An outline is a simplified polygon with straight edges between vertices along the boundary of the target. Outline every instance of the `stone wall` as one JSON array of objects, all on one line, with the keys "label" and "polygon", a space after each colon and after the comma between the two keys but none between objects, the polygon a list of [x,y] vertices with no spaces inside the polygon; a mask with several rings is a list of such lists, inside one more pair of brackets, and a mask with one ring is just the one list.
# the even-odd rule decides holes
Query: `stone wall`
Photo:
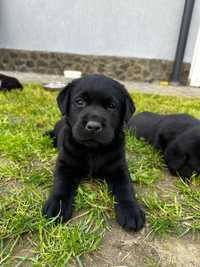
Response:
[{"label": "stone wall", "polygon": [[[7,49],[0,49],[0,70],[30,72],[53,74],[63,74],[63,70],[80,70],[83,74],[94,73],[102,73],[117,79],[124,81],[140,81],[163,80],[170,80],[173,62],[172,61],[152,59],[126,58],[122,57],[82,55],[62,53],[19,50]],[[190,63],[184,63],[182,68],[181,83],[187,83],[187,80],[190,67]]]}]

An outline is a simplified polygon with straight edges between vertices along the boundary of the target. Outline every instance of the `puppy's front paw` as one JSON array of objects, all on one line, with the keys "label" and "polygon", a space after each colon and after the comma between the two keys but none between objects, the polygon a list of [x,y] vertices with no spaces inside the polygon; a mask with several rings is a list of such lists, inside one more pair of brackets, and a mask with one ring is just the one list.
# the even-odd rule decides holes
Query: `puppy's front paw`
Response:
[{"label": "puppy's front paw", "polygon": [[48,200],[46,202],[43,208],[43,215],[48,218],[57,217],[63,221],[67,221],[72,215],[72,204],[67,203],[67,199],[64,199],[60,197],[50,196]]},{"label": "puppy's front paw", "polygon": [[116,211],[117,220],[120,225],[127,230],[132,230],[137,231],[141,229],[144,226],[145,222],[145,214],[144,212],[136,201],[122,201],[124,202],[117,203],[115,207]]}]

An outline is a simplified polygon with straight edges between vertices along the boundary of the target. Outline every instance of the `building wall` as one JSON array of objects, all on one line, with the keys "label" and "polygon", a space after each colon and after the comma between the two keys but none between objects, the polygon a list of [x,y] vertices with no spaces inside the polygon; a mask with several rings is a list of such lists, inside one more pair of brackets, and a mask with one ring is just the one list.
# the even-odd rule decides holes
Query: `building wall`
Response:
[{"label": "building wall", "polygon": [[[4,48],[43,51],[96,55],[105,55],[125,57],[148,58],[173,60],[175,52],[183,9],[184,4],[184,0],[87,0],[27,0],[0,0],[0,47]],[[196,0],[184,62],[191,62],[195,41],[200,23],[200,0]]]}]

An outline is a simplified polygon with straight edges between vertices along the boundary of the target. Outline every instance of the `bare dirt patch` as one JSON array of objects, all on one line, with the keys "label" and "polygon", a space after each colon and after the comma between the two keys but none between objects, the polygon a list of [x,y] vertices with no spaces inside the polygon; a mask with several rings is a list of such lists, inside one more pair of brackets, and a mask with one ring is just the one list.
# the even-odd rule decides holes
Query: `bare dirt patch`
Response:
[{"label": "bare dirt patch", "polygon": [[126,232],[115,223],[112,223],[111,231],[106,233],[99,251],[86,256],[83,261],[85,266],[90,267],[94,266],[99,267],[149,267],[153,266],[166,267],[200,267],[200,240],[196,237],[189,235],[186,237],[178,239],[175,237],[168,237],[164,238],[152,237],[147,227],[139,233],[135,234]]},{"label": "bare dirt patch", "polygon": [[[91,267],[93,266],[98,267],[200,267],[200,236],[198,233],[192,234],[186,234],[185,236],[181,237],[174,236],[169,234],[163,237],[152,233],[147,221],[146,227],[138,233],[125,232],[117,223],[111,221],[111,230],[106,232],[101,246],[98,251],[83,257],[84,266]],[[159,181],[153,188],[158,193],[160,197],[172,191],[178,190],[176,189],[175,184],[178,178],[170,175],[168,171],[164,169],[164,178]],[[152,186],[148,186],[145,188],[138,186],[136,190],[143,194],[148,194],[149,190],[152,190]]]}]

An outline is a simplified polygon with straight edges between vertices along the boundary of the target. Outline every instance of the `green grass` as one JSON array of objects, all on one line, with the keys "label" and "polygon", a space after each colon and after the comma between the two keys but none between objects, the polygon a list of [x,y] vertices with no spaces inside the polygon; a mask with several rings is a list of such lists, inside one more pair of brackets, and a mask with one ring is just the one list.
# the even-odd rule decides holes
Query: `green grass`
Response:
[{"label": "green grass", "polygon": [[[48,137],[43,136],[44,132],[52,127],[60,115],[55,100],[57,93],[47,92],[37,85],[27,85],[22,92],[0,93],[0,193],[0,266],[19,266],[25,263],[32,266],[64,266],[73,260],[81,267],[82,255],[98,249],[106,230],[111,229],[110,223],[115,217],[113,210],[113,199],[109,192],[106,184],[88,180],[83,182],[79,188],[76,200],[74,217],[67,224],[55,224],[53,220],[47,220],[42,217],[41,211],[42,205],[52,185],[52,175],[57,152],[52,146]],[[127,157],[132,180],[137,184],[137,197],[144,206],[147,216],[147,220],[150,224],[150,231],[161,234],[171,234],[183,235],[188,232],[198,232],[200,227],[200,207],[199,178],[193,179],[190,187],[177,178],[171,178],[172,187],[165,181],[164,162],[161,155],[150,146],[127,133]],[[138,111],[148,110],[165,113],[186,112],[200,118],[200,102],[194,99],[137,94],[133,96]]]}]

